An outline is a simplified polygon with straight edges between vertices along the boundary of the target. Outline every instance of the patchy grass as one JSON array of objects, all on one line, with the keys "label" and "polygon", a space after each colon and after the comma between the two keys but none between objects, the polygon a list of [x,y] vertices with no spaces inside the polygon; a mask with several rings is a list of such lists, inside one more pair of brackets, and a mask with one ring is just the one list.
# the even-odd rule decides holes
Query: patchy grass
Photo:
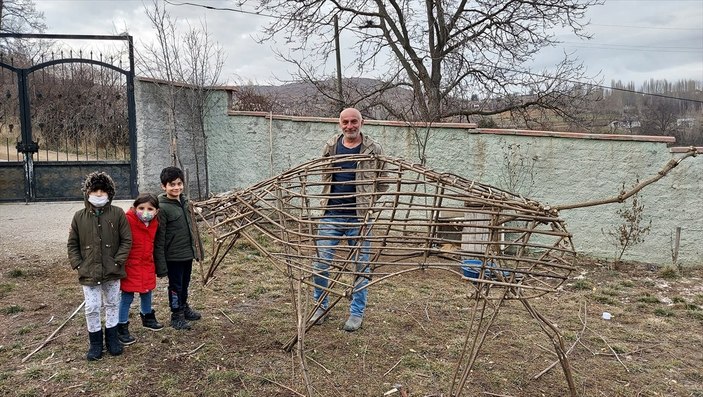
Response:
[{"label": "patchy grass", "polygon": [[645,293],[645,294],[637,298],[637,302],[639,302],[649,304],[653,304],[660,303],[660,302],[659,298],[648,293]]},{"label": "patchy grass", "polygon": [[0,298],[2,298],[4,297],[10,292],[14,289],[14,284],[6,283],[0,283]]},{"label": "patchy grass", "polygon": [[8,315],[12,315],[24,311],[24,310],[21,306],[17,305],[11,305],[1,309],[2,314]]},{"label": "patchy grass", "polygon": [[659,272],[661,278],[671,280],[678,278],[680,275],[678,270],[675,266],[669,265],[662,267]]},{"label": "patchy grass", "polygon": [[573,282],[572,287],[575,290],[590,290],[594,287],[591,281],[584,279],[580,279]]},{"label": "patchy grass", "polygon": [[659,307],[654,310],[654,314],[657,316],[662,317],[672,317],[675,315],[673,310],[669,308]]},{"label": "patchy grass", "polygon": [[[67,263],[30,263],[20,277],[8,277],[0,287],[3,305],[0,314],[0,396],[71,396],[75,395],[134,396],[176,395],[181,396],[291,397],[306,393],[296,349],[289,353],[282,348],[295,333],[295,306],[290,282],[247,242],[241,240],[220,266],[215,279],[205,286],[200,283],[201,271],[196,265],[193,277],[191,304],[205,316],[186,332],[167,327],[156,333],[141,327],[137,313],[138,298],[132,308],[131,331],[138,339],[119,357],[106,356],[99,362],[86,362],[88,337],[82,310],[66,324],[47,345],[23,363],[22,359],[43,342],[83,301],[82,291]],[[560,329],[568,349],[572,371],[580,396],[703,396],[703,375],[699,372],[703,335],[695,330],[703,328],[703,269],[686,269],[686,277],[668,278],[637,263],[608,270],[586,258],[579,258],[575,275],[586,275],[568,281],[564,289],[530,301],[532,306]],[[381,396],[399,382],[415,397],[447,395],[474,310],[467,283],[448,273],[416,272],[381,283],[370,291],[366,318],[362,330],[349,334],[340,329],[348,314],[347,300],[332,309],[327,322],[310,330],[303,341],[309,379],[318,396]],[[567,395],[566,383],[559,365],[536,377],[556,360],[548,338],[519,301],[507,301],[489,330],[462,396],[496,395],[561,397]],[[167,323],[166,279],[159,279],[153,302],[159,321]],[[0,274],[7,275],[24,264],[0,257]],[[604,310],[612,314],[611,321],[600,318]],[[257,237],[257,244],[272,244]]]}]

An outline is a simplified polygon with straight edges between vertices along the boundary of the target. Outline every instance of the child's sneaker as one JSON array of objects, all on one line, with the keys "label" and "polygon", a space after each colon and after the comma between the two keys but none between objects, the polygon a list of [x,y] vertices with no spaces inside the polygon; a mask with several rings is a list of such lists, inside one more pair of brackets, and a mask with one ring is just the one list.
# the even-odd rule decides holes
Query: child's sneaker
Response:
[{"label": "child's sneaker", "polygon": [[185,319],[183,310],[179,310],[171,313],[171,327],[177,330],[190,330],[191,328],[189,322]]},{"label": "child's sneaker", "polygon": [[184,309],[184,314],[185,320],[190,321],[195,321],[200,320],[202,316],[201,315],[200,313],[192,309],[191,309],[189,305],[186,305]]}]

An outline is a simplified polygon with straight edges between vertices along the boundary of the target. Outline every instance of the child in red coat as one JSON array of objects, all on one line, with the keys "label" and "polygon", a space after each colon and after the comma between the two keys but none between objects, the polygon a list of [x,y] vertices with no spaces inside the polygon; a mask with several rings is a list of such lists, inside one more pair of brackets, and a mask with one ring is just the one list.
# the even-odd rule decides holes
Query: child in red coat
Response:
[{"label": "child in red coat", "polygon": [[156,269],[154,258],[154,244],[158,223],[157,214],[159,210],[159,203],[156,196],[149,194],[142,194],[135,201],[132,207],[125,213],[133,236],[131,250],[125,265],[126,277],[120,282],[121,294],[118,327],[118,336],[121,342],[126,345],[133,344],[136,340],[129,332],[129,311],[134,298],[134,293],[139,293],[140,299],[140,316],[144,327],[157,331],[164,327],[156,320],[155,312],[152,308],[152,291],[156,286],[156,276],[162,277],[167,275],[167,269]]}]

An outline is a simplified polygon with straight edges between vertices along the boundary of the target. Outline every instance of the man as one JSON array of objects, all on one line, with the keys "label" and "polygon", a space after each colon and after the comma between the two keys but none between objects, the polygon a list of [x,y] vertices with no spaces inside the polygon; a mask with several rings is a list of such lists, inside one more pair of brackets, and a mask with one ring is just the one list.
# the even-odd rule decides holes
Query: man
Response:
[{"label": "man", "polygon": [[[365,287],[369,281],[370,266],[369,262],[370,250],[370,243],[367,238],[371,235],[368,226],[361,227],[374,198],[374,192],[381,192],[387,190],[388,186],[377,182],[376,178],[381,175],[374,161],[341,161],[334,164],[339,169],[322,177],[324,182],[322,206],[324,215],[320,222],[317,241],[318,259],[315,264],[315,281],[314,300],[319,301],[322,297],[322,303],[313,316],[312,321],[316,324],[322,324],[325,320],[325,313],[328,303],[328,296],[322,290],[328,286],[329,266],[334,256],[335,247],[342,238],[346,237],[349,245],[353,246],[361,242],[361,246],[351,258],[355,263],[357,275],[354,281],[354,290],[350,307],[350,315],[343,327],[344,331],[353,332],[361,328],[368,292]],[[363,119],[358,109],[348,108],[340,112],[339,123],[342,132],[329,139],[325,145],[322,156],[363,154],[368,155],[383,155],[383,148],[368,136],[362,134]]]}]

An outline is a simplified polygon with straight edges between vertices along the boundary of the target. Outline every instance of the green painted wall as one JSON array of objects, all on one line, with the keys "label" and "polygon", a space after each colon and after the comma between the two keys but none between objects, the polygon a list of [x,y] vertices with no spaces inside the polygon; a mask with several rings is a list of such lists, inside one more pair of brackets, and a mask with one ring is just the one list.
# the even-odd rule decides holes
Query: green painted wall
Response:
[{"label": "green painted wall", "polygon": [[[613,197],[619,193],[624,182],[628,188],[640,180],[652,177],[671,159],[682,156],[669,150],[665,139],[654,140],[640,137],[617,137],[571,134],[498,131],[481,131],[456,125],[432,128],[426,152],[427,166],[438,171],[449,172],[515,192],[550,205],[580,202]],[[247,187],[318,156],[325,140],[338,131],[336,120],[279,116],[270,117],[264,113],[227,113],[228,93],[220,90],[213,97],[212,111],[206,124],[209,187],[212,194]],[[682,227],[678,262],[688,266],[703,265],[703,205],[699,202],[703,194],[703,155],[685,160],[667,176],[641,192],[641,201],[645,207],[644,218],[652,221],[652,230],[643,243],[627,251],[623,259],[641,261],[663,265],[672,263],[673,238],[676,227]],[[623,222],[615,211],[632,206],[629,201],[623,204],[612,204],[575,210],[565,210],[561,213],[574,237],[574,244],[581,254],[612,259],[616,249],[607,233]],[[419,161],[413,130],[398,123],[368,121],[362,131],[380,142],[388,155]]]}]

